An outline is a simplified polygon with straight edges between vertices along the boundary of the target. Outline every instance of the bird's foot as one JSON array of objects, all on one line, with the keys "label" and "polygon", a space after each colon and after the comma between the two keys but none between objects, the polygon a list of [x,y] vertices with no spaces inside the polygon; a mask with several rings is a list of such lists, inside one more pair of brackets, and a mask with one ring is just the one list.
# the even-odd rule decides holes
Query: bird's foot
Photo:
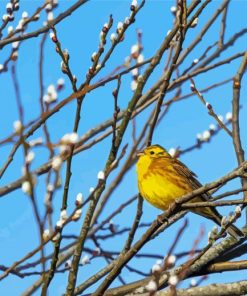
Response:
[{"label": "bird's foot", "polygon": [[157,216],[157,220],[160,224],[164,224],[162,223],[166,222],[168,223],[169,220],[168,219],[164,214],[165,213],[159,215]]}]

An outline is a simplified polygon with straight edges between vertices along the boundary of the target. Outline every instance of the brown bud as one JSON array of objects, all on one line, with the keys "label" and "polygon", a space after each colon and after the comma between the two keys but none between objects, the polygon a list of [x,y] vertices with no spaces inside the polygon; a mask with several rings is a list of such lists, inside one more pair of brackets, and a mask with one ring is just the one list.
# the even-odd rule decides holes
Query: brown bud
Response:
[{"label": "brown bud", "polygon": [[60,84],[58,85],[57,86],[57,91],[61,91],[64,87],[65,86]]},{"label": "brown bud", "polygon": [[94,69],[91,67],[90,67],[88,72],[92,75],[93,73],[94,75]]},{"label": "brown bud", "polygon": [[64,74],[67,74],[68,72],[67,66],[62,62],[61,69]]},{"label": "brown bud", "polygon": [[206,105],[207,109],[212,110],[212,105],[210,103],[206,103]]},{"label": "brown bud", "polygon": [[18,51],[13,51],[12,56],[11,54],[11,59],[12,61],[16,61],[18,57]]},{"label": "brown bud", "polygon": [[190,87],[190,88],[193,93],[195,91],[195,87],[192,83]]},{"label": "brown bud", "polygon": [[14,14],[10,14],[9,16],[9,20],[12,21],[14,20]]},{"label": "brown bud", "polygon": [[234,88],[240,88],[240,82],[238,80],[234,80],[234,86],[233,84]]},{"label": "brown bud", "polygon": [[67,64],[68,62],[70,57],[68,51],[66,50],[63,51],[64,58],[66,62]]},{"label": "brown bud", "polygon": [[99,48],[99,52],[101,55],[104,51],[104,48],[105,47],[101,46]]},{"label": "brown bud", "polygon": [[135,5],[131,5],[130,9],[131,11],[135,11],[136,10],[136,6]]},{"label": "brown bud", "polygon": [[52,37],[52,41],[55,43],[59,42],[58,41],[56,36],[55,35]]},{"label": "brown bud", "polygon": [[11,14],[13,10],[12,9],[11,7],[7,7],[6,10],[8,14]]},{"label": "brown bud", "polygon": [[19,10],[19,3],[18,2],[14,4],[14,10],[17,11]]},{"label": "brown bud", "polygon": [[76,208],[77,207],[81,205],[81,202],[80,202],[76,200],[75,203]]}]

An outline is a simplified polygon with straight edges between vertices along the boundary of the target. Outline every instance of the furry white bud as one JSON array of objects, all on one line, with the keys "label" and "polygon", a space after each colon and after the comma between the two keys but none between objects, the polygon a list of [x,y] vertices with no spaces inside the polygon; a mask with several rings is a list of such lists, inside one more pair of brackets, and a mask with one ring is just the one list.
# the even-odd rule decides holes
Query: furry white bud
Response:
[{"label": "furry white bud", "polygon": [[138,3],[137,4],[137,0],[133,0],[131,4],[131,6],[137,7]]},{"label": "furry white bud", "polygon": [[108,29],[109,27],[108,23],[106,23],[102,26]]},{"label": "furry white bud", "polygon": [[50,234],[50,233],[49,229],[45,229],[43,232],[43,235],[42,236],[44,240],[47,240],[49,238]]},{"label": "furry white bud", "polygon": [[174,265],[176,261],[176,256],[174,255],[170,255],[167,259],[167,263],[170,265]]},{"label": "furry white bud", "polygon": [[137,59],[137,63],[142,63],[144,60],[144,55],[143,54],[139,54]]},{"label": "furry white bud", "polygon": [[51,94],[56,91],[55,86],[52,84],[50,84],[47,89],[47,93],[50,94]]},{"label": "furry white bud", "polygon": [[72,220],[76,221],[77,220],[81,217],[82,211],[82,209],[77,209],[79,210],[76,210],[72,218]]},{"label": "furry white bud", "polygon": [[177,7],[176,6],[172,6],[170,9],[171,12],[174,13],[177,11]]},{"label": "furry white bud", "polygon": [[12,2],[11,4],[10,2],[6,4],[6,10],[12,10],[13,8]]},{"label": "furry white bud", "polygon": [[216,126],[214,124],[210,124],[209,127],[209,128],[211,131],[215,131],[216,130]]},{"label": "furry white bud", "polygon": [[114,42],[117,38],[116,34],[114,33],[113,32],[110,36],[111,43],[112,42]]},{"label": "furry white bud", "polygon": [[130,18],[128,17],[126,17],[124,23],[127,25],[131,24],[130,23]]},{"label": "furry white bud", "polygon": [[3,22],[7,22],[9,19],[9,15],[8,14],[4,14],[2,17]]},{"label": "furry white bud", "polygon": [[105,178],[105,173],[103,171],[99,171],[97,176],[99,180],[104,180]]},{"label": "furry white bud", "polygon": [[136,90],[137,86],[137,81],[136,80],[132,80],[131,85],[131,90],[134,91]]},{"label": "furry white bud", "polygon": [[97,56],[97,52],[93,52],[93,54],[91,56],[92,61],[95,61]]},{"label": "furry white bud", "polygon": [[136,44],[132,46],[131,49],[131,55],[137,55],[139,52],[139,46]]},{"label": "furry white bud", "polygon": [[90,263],[90,259],[88,255],[87,255],[83,256],[83,258],[81,260],[81,264],[84,265],[89,264]]},{"label": "furry white bud", "polygon": [[19,21],[17,27],[16,25],[16,30],[22,30],[23,29],[24,21],[23,19],[19,19],[21,20]]},{"label": "furry white bud", "polygon": [[202,141],[203,139],[203,137],[201,133],[198,133],[196,136],[199,141]]},{"label": "furry white bud", "polygon": [[67,212],[65,208],[64,211],[63,209],[60,213],[60,218],[62,221],[66,221],[68,218]]},{"label": "furry white bud", "polygon": [[132,76],[137,76],[138,74],[138,70],[139,69],[135,68],[131,71]]},{"label": "furry white bud", "polygon": [[172,157],[174,157],[176,153],[176,149],[174,148],[170,148],[168,152]]},{"label": "furry white bud", "polygon": [[17,120],[16,122],[15,120],[13,124],[14,130],[17,134],[20,134],[23,128],[21,121]]},{"label": "furry white bud", "polygon": [[53,184],[49,183],[47,186],[47,191],[49,192],[53,192],[54,190],[55,189]]},{"label": "furry white bud", "polygon": [[23,193],[27,194],[28,195],[32,194],[31,193],[31,185],[29,181],[24,181],[22,184],[22,189]]},{"label": "furry white bud", "polygon": [[63,78],[59,78],[57,81],[57,85],[61,87],[62,86],[65,84],[65,80]]},{"label": "furry white bud", "polygon": [[156,265],[155,263],[152,267],[152,274],[155,274],[163,272],[162,271],[162,266],[161,265],[156,263]]},{"label": "furry white bud", "polygon": [[53,20],[54,19],[54,15],[52,11],[50,11],[49,13],[48,11],[47,18],[48,23],[49,22]]},{"label": "furry white bud", "polygon": [[12,47],[13,49],[17,49],[19,45],[19,41],[14,42],[12,43]]},{"label": "furry white bud", "polygon": [[[51,3],[49,3],[46,5],[46,9],[48,11],[52,9],[52,4]],[[45,2],[49,2],[49,0]],[[51,2],[51,1],[50,1]]]},{"label": "furry white bud", "polygon": [[223,228],[228,224],[229,220],[227,216],[223,216],[221,220],[221,227]]},{"label": "furry white bud", "polygon": [[79,205],[81,205],[83,201],[83,197],[82,193],[78,193],[76,197],[76,203]]},{"label": "furry white bud", "polygon": [[125,62],[124,63],[125,67],[129,67],[130,65],[131,60],[129,56],[128,56],[126,57],[125,58]]},{"label": "furry white bud", "polygon": [[157,285],[155,281],[153,280],[149,281],[149,282],[146,287],[147,291],[152,292],[158,291],[157,290]]},{"label": "furry white bud", "polygon": [[55,156],[52,161],[52,168],[56,171],[58,171],[59,170],[61,166],[63,161],[61,160],[63,159],[59,156]]},{"label": "furry white bud", "polygon": [[242,214],[241,213],[241,207],[240,206],[236,206],[234,212],[238,215]]},{"label": "furry white bud", "polygon": [[232,119],[232,113],[231,112],[227,112],[226,115],[226,119],[227,121],[231,121]]},{"label": "furry white bud", "polygon": [[43,101],[46,103],[50,103],[50,96],[46,94],[43,96]]},{"label": "furry white bud", "polygon": [[7,30],[9,35],[10,34],[14,31],[14,30],[13,26],[9,26]]},{"label": "furry white bud", "polygon": [[29,164],[32,162],[35,156],[35,153],[33,151],[29,151],[25,158],[26,163]]},{"label": "furry white bud", "polygon": [[63,144],[75,144],[79,141],[79,137],[77,133],[73,132],[71,133],[66,134],[62,137],[61,142]]},{"label": "furry white bud", "polygon": [[48,104],[49,104],[57,100],[58,95],[54,85],[52,84],[48,86],[47,91],[47,95],[44,95],[43,97],[43,101]]},{"label": "furry white bud", "polygon": [[118,32],[121,33],[123,29],[123,23],[122,22],[118,22],[117,27]]},{"label": "furry white bud", "polygon": [[59,229],[61,229],[63,225],[64,224],[62,220],[58,220],[56,224],[56,227]]},{"label": "furry white bud", "polygon": [[24,11],[22,14],[22,18],[25,19],[29,18],[28,17],[28,12]]},{"label": "furry white bud", "polygon": [[193,28],[197,26],[198,22],[198,17],[196,17],[191,24],[192,29]]},{"label": "furry white bud", "polygon": [[169,277],[168,283],[172,286],[176,286],[178,283],[178,277],[175,275],[173,275]]},{"label": "furry white bud", "polygon": [[49,36],[51,40],[52,39],[55,37],[55,36],[54,32],[50,32]]},{"label": "furry white bud", "polygon": [[205,131],[204,131],[202,136],[204,141],[208,141],[210,139],[211,135],[209,131],[207,130]]}]

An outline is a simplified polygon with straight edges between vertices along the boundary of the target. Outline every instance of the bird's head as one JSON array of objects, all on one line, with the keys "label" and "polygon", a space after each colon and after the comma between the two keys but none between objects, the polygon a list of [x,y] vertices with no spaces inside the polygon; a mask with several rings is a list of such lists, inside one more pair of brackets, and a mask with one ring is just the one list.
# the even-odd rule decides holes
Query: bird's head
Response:
[{"label": "bird's head", "polygon": [[144,156],[152,158],[157,158],[164,157],[171,158],[170,154],[161,146],[159,145],[153,145],[146,148],[142,151],[137,153],[137,156],[140,157]]}]

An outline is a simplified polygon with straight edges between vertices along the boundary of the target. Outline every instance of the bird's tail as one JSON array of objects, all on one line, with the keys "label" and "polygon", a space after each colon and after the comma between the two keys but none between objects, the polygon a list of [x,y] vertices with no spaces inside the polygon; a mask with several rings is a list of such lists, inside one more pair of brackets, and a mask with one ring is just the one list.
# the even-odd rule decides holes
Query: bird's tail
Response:
[{"label": "bird's tail", "polygon": [[[235,225],[231,224],[228,228],[227,226],[226,232],[230,234],[232,236],[237,239],[238,238],[244,236],[243,232],[237,227]],[[218,216],[217,214],[216,216],[214,212],[214,217],[212,217],[213,220],[220,226],[221,226],[222,216],[217,212]]]},{"label": "bird's tail", "polygon": [[[214,207],[200,207],[202,208],[193,209],[192,211],[197,214],[204,216],[205,218],[213,220],[216,223],[220,226],[221,226],[222,217]],[[232,223],[226,230],[229,234],[235,238],[238,238],[244,236],[243,232],[238,228],[234,225]]]}]

